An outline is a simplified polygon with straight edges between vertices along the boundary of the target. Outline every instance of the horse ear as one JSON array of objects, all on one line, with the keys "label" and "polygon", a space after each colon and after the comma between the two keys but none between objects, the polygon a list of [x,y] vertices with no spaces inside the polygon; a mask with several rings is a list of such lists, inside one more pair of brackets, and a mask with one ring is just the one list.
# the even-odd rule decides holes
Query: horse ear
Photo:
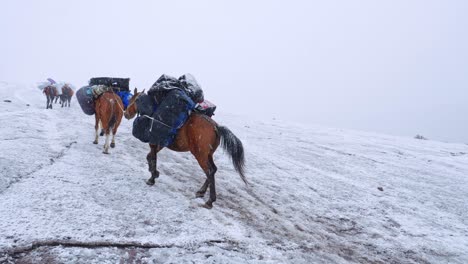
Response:
[{"label": "horse ear", "polygon": [[145,88],[142,92],[143,94],[145,92]]},{"label": "horse ear", "polygon": [[135,94],[137,94],[137,88],[135,86],[134,93]]}]

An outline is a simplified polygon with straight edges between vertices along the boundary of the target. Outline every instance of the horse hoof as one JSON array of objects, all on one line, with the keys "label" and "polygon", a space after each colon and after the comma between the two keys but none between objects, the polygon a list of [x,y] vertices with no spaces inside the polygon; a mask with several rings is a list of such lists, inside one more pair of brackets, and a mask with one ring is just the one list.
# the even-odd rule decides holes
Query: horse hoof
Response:
[{"label": "horse hoof", "polygon": [[109,154],[109,153],[106,149],[105,151],[104,149],[103,154]]},{"label": "horse hoof", "polygon": [[213,207],[212,203],[211,202],[207,202],[203,205],[201,206],[207,209],[212,209]]},{"label": "horse hoof", "polygon": [[111,148],[115,148],[115,143],[111,143],[110,146]]},{"label": "horse hoof", "polygon": [[95,140],[94,142],[93,140],[93,144],[98,144],[98,141]]},{"label": "horse hoof", "polygon": [[155,184],[155,181],[153,180],[154,181],[148,180],[146,182],[147,185],[152,186]]},{"label": "horse hoof", "polygon": [[203,192],[196,192],[196,198],[200,198],[204,197],[205,193]]}]

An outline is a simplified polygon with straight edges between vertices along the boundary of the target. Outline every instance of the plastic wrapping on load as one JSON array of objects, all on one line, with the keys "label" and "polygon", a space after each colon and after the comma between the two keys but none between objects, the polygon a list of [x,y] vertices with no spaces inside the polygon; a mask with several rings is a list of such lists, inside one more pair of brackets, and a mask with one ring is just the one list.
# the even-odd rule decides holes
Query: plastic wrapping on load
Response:
[{"label": "plastic wrapping on load", "polygon": [[127,108],[131,99],[133,95],[128,91],[118,91],[117,94],[121,99],[125,109]]},{"label": "plastic wrapping on load", "polygon": [[191,74],[187,74],[183,75],[177,79],[177,78],[164,74],[153,84],[153,86],[149,89],[148,94],[156,99],[157,103],[161,103],[165,96],[170,90],[177,89],[184,91],[195,103],[199,103],[203,102],[204,98],[203,90],[196,80]]},{"label": "plastic wrapping on load", "polygon": [[184,74],[178,79],[182,87],[187,93],[192,100],[196,103],[200,103],[204,101],[204,96],[203,91],[198,83],[194,77],[190,74]]}]

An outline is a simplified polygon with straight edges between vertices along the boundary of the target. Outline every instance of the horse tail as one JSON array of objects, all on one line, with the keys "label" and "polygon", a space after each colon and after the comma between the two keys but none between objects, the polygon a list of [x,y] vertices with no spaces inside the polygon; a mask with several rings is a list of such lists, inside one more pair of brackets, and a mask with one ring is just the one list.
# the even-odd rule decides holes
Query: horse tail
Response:
[{"label": "horse tail", "polygon": [[235,169],[239,174],[244,183],[247,184],[246,176],[244,175],[245,171],[245,163],[244,150],[242,142],[226,127],[222,126],[217,126],[217,129],[220,136],[223,149],[228,153],[231,158],[233,165]]},{"label": "horse tail", "polygon": [[110,99],[109,101],[111,105],[111,110],[110,117],[108,125],[109,129],[112,129],[116,122],[115,105],[116,102],[115,99]]}]

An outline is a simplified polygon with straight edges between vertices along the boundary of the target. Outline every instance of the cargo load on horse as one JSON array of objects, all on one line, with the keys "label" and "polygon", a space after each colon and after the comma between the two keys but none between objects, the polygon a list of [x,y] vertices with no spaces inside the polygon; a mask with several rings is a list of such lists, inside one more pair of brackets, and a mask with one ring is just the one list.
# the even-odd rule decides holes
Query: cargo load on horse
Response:
[{"label": "cargo load on horse", "polygon": [[81,108],[85,114],[90,115],[95,114],[95,106],[94,101],[101,95],[106,92],[113,92],[119,96],[124,106],[124,110],[128,106],[130,98],[133,97],[129,90],[129,83],[130,79],[128,78],[99,77],[97,78],[91,78],[88,85],[81,88],[77,91],[76,96]]},{"label": "cargo load on horse", "polygon": [[[203,92],[193,76],[187,74],[182,76],[178,79],[167,75],[162,75],[153,85],[149,90],[147,94],[141,94],[136,102],[139,111],[139,115],[135,120],[133,126],[132,134],[137,138],[143,142],[164,147],[169,146],[173,141],[178,131],[184,124],[190,115],[191,112],[197,109],[201,110],[204,108],[198,103],[203,103]],[[212,107],[207,114],[213,115],[214,110]]]},{"label": "cargo load on horse", "polygon": [[129,86],[130,78],[124,78],[104,77],[93,77],[95,78],[91,78],[89,82],[89,86],[100,85],[108,86],[113,88],[115,92],[120,91],[125,91],[129,92]]}]

